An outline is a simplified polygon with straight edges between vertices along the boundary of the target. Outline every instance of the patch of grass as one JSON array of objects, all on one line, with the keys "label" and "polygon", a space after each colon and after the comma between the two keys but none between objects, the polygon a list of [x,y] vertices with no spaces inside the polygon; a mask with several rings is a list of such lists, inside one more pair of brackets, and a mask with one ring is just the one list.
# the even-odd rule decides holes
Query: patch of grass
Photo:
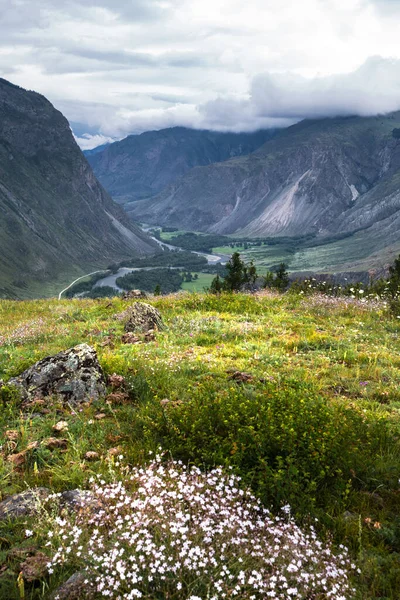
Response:
[{"label": "patch of grass", "polygon": [[209,288],[214,277],[214,274],[201,273],[197,273],[198,279],[194,280],[190,282],[182,282],[181,288],[186,291],[195,292],[203,292],[205,288]]}]

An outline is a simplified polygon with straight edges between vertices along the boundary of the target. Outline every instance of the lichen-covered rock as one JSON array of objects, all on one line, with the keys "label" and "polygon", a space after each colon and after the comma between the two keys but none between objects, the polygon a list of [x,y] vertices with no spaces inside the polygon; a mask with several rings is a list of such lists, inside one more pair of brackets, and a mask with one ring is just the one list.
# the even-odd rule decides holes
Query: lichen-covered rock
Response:
[{"label": "lichen-covered rock", "polygon": [[51,600],[77,600],[90,599],[94,597],[94,591],[84,582],[88,580],[86,572],[78,572],[73,575],[59,588],[51,595]]},{"label": "lichen-covered rock", "polygon": [[10,380],[7,385],[16,387],[20,393],[24,402],[30,402],[36,399],[56,396],[72,404],[77,404],[91,400],[96,400],[107,392],[105,378],[97,357],[96,351],[87,344],[82,344],[75,347],[43,359],[35,364],[19,376]]},{"label": "lichen-covered rock", "polygon": [[25,491],[21,493],[10,496],[0,503],[0,521],[11,519],[34,514],[37,510],[41,503],[45,501],[50,494],[50,490],[46,488],[33,488],[35,489]]},{"label": "lichen-covered rock", "polygon": [[146,303],[138,303],[133,304],[127,311],[127,319],[125,323],[125,332],[140,332],[144,333],[154,329],[163,329],[163,323],[161,315],[157,309]]}]

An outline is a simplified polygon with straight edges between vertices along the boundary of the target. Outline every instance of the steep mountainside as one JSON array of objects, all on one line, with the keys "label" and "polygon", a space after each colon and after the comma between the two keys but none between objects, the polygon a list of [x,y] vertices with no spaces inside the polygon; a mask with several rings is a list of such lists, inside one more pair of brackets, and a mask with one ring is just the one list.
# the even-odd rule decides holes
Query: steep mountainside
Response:
[{"label": "steep mountainside", "polygon": [[168,185],[198,165],[207,165],[250,153],[258,148],[275,134],[272,130],[246,134],[222,133],[187,129],[182,127],[177,127],[158,131],[152,131],[137,135],[131,135],[121,141],[108,145],[100,152],[89,151],[85,153],[97,177],[115,200],[123,204],[156,195]]},{"label": "steep mountainside", "polygon": [[70,274],[81,274],[97,266],[104,267],[110,262],[128,257],[154,252],[154,245],[137,227],[130,223],[122,209],[116,205],[97,181],[88,163],[75,142],[66,119],[41,94],[25,91],[0,78],[0,296],[15,295],[19,297],[29,296],[33,285],[37,289],[53,280],[66,281]]},{"label": "steep mountainside", "polygon": [[[265,144],[253,154],[206,167],[197,167],[149,202],[142,201],[128,207],[132,215],[151,223],[174,225],[183,228],[224,233],[240,232],[249,235],[274,235],[333,234],[370,225],[391,211],[397,210],[397,194],[400,209],[400,188],[395,186],[400,165],[400,141],[394,138],[392,133],[400,124],[400,112],[386,117],[328,119],[316,121],[305,121],[286,130]],[[369,206],[367,217],[364,206]],[[376,207],[371,214],[371,204]],[[379,197],[379,209],[375,204]]]}]

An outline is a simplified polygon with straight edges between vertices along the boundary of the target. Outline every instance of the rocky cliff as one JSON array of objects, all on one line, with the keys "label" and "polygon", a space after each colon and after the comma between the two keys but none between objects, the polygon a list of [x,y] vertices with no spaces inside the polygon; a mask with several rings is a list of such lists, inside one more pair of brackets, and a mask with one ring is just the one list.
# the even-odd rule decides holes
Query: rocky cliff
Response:
[{"label": "rocky cliff", "polygon": [[67,120],[40,94],[28,92],[0,78],[0,296],[28,296],[33,285],[37,291],[52,281],[66,282],[69,274],[80,274],[96,267],[104,267],[112,261],[154,252],[154,245],[126,216],[97,181],[90,166],[75,142]]}]

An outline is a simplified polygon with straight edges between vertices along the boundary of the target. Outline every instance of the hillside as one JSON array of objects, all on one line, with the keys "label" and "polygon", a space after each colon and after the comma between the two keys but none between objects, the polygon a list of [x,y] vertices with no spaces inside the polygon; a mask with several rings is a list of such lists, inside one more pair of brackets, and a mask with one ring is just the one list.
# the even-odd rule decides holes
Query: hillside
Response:
[{"label": "hillside", "polygon": [[74,140],[67,120],[43,97],[36,93],[26,91],[0,79],[0,296],[23,297],[40,296],[48,285],[61,288],[62,284],[97,267],[104,267],[116,260],[154,252],[154,245],[134,224],[129,222],[121,208],[117,206],[97,181],[89,165]]},{"label": "hillside", "polygon": [[391,252],[390,247],[399,247],[400,187],[400,143],[392,134],[400,125],[400,112],[385,116],[369,118],[338,118],[302,122],[281,132],[251,155],[208,166],[198,167],[164,190],[155,198],[130,205],[129,214],[134,218],[153,224],[174,226],[180,229],[266,237],[312,235],[321,240],[346,234],[349,239],[340,246],[338,261],[334,256],[328,266],[341,266],[346,259],[348,244],[352,247],[352,260],[365,263],[370,255]]},{"label": "hillside", "polygon": [[[119,299],[21,302],[0,301],[0,379],[7,381],[42,359],[83,342],[95,348],[108,381],[108,396],[77,405],[39,396],[23,407],[7,385],[1,389],[0,442],[1,500],[29,488],[46,488],[55,492],[89,488],[92,477],[98,475],[107,482],[126,481],[125,465],[143,466],[162,448],[164,457],[198,465],[203,472],[219,465],[242,477],[239,486],[250,486],[261,502],[275,514],[287,503],[298,524],[315,523],[320,538],[333,537],[335,548],[344,543],[362,574],[354,576],[355,600],[397,600],[400,584],[399,553],[399,403],[399,320],[381,302],[290,293],[280,295],[264,291],[255,295],[179,295],[149,300],[159,310],[164,323],[162,331],[124,335],[124,316],[131,303]],[[97,567],[84,553],[66,555],[66,565],[56,567],[51,577],[35,566],[35,556],[39,566],[54,554],[64,539],[47,535],[55,528],[53,500],[50,516],[43,509],[39,517],[25,514],[5,521],[0,504],[0,598],[20,599],[21,577],[25,582],[25,598],[46,600],[59,585],[86,566]],[[189,594],[185,588],[173,597],[187,600]],[[190,591],[203,599],[208,596],[193,586]],[[118,529],[118,545],[127,549]],[[111,598],[123,592],[112,587]],[[188,582],[180,569],[178,581]],[[156,586],[147,597],[158,597]],[[120,566],[127,556],[117,555]],[[158,577],[152,584],[164,585]],[[196,495],[205,492],[199,485]]]},{"label": "hillside", "polygon": [[121,141],[108,145],[104,149],[85,152],[87,158],[99,180],[117,202],[124,204],[140,199],[154,196],[170,184],[198,165],[206,165],[226,160],[233,157],[249,154],[258,148],[274,135],[273,129],[247,134],[222,133],[189,129],[182,127],[146,132],[140,135],[131,135]]}]

